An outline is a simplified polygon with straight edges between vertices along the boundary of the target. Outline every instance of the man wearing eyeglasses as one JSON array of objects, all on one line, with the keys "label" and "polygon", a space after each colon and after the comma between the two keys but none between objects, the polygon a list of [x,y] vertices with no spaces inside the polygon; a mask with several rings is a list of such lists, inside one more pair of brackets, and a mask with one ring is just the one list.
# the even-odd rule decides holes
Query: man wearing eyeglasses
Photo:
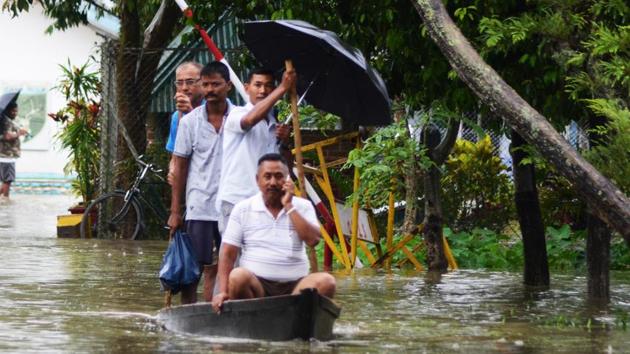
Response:
[{"label": "man wearing eyeglasses", "polygon": [[[176,93],[174,97],[176,108],[171,117],[169,137],[166,146],[166,150],[172,154],[174,150],[178,127],[181,119],[185,115],[203,103],[204,92],[200,84],[200,73],[202,65],[193,61],[189,61],[183,63],[178,66],[175,73],[176,79],[175,81]],[[168,181],[172,186],[173,178],[173,159],[171,159],[169,166]]]}]

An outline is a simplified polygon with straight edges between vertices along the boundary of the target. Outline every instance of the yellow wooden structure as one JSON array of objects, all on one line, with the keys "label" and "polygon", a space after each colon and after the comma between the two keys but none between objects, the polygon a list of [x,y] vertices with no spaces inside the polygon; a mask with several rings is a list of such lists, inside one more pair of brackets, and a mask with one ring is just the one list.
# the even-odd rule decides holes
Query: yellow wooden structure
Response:
[{"label": "yellow wooden structure", "polygon": [[[57,215],[57,237],[62,238],[80,238],[80,225],[82,218],[83,214],[71,214],[67,215]],[[87,236],[91,238],[91,233]]]},{"label": "yellow wooden structure", "polygon": [[[394,194],[390,192],[387,224],[386,250],[383,254],[380,245],[380,241],[371,210],[367,212],[372,239],[360,238],[358,229],[360,210],[358,200],[353,202],[351,218],[350,249],[347,248],[346,242],[338,242],[339,248],[323,226],[321,228],[323,239],[336,257],[346,270],[350,270],[355,266],[358,249],[362,251],[368,260],[371,267],[380,267],[391,268],[391,257],[399,251],[404,252],[405,258],[396,265],[402,265],[407,262],[411,262],[417,270],[424,270],[423,266],[413,254],[419,250],[421,244],[410,250],[407,245],[416,235],[408,235],[393,245],[395,203]],[[342,224],[339,207],[335,199],[330,181],[329,168],[338,167],[346,163],[347,158],[343,158],[329,162],[325,159],[324,148],[331,145],[337,144],[345,140],[355,141],[356,148],[361,147],[361,139],[358,132],[351,132],[310,144],[301,147],[301,154],[313,150],[317,155],[320,165],[316,166],[303,165],[304,172],[313,176],[315,180],[327,199],[334,222],[337,235],[343,235]],[[446,239],[444,239],[444,248],[450,269],[457,269],[457,264],[451,252]],[[353,191],[357,191],[360,185],[359,170],[354,168]],[[371,252],[368,243],[372,243],[375,247],[377,252],[376,256]],[[292,152],[296,154],[296,148]]]}]

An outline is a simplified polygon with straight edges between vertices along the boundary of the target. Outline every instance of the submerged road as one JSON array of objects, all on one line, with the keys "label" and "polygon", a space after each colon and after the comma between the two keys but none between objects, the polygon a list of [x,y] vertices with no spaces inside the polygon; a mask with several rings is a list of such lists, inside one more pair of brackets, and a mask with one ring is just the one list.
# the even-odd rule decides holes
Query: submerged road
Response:
[{"label": "submerged road", "polygon": [[15,194],[10,202],[0,204],[0,352],[210,352],[357,352],[540,353],[554,352],[585,353],[627,352],[630,347],[630,329],[623,330],[623,322],[630,322],[630,273],[613,273],[613,303],[604,309],[591,309],[584,300],[585,277],[572,275],[554,275],[550,291],[528,292],[521,286],[521,274],[466,270],[446,274],[437,284],[425,280],[424,274],[397,272],[391,273],[364,271],[350,275],[337,274],[339,293],[336,300],[342,307],[342,314],[335,327],[335,340],[328,342],[295,342],[273,343],[169,333],[161,329],[154,317],[163,303],[156,274],[166,245],[164,241],[122,241],[57,239],[55,235],[56,215],[63,214],[75,198],[65,195],[41,195]]}]

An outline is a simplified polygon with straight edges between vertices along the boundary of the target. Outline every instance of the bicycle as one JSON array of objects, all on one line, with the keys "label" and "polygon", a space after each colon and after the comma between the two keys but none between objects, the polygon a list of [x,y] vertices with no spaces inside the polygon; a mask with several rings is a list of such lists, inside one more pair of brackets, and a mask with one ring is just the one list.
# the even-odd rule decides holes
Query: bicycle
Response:
[{"label": "bicycle", "polygon": [[139,166],[138,172],[132,185],[126,190],[116,190],[100,196],[91,202],[84,212],[80,226],[80,238],[86,238],[100,230],[112,233],[113,239],[125,239],[134,240],[142,233],[146,226],[145,221],[144,205],[148,205],[151,210],[157,215],[160,220],[166,220],[167,216],[164,208],[160,210],[144,198],[140,187],[147,176],[148,172],[152,172],[158,179],[164,182],[164,178],[159,174],[163,171],[152,164],[142,161],[142,156],[137,156],[136,162]]}]

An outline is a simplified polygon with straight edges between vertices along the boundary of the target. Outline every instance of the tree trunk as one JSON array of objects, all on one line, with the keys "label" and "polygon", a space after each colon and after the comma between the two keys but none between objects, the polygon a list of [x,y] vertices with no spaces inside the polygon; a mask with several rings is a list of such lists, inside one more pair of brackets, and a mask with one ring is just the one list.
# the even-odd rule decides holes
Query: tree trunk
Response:
[{"label": "tree trunk", "polygon": [[[604,304],[609,302],[609,285],[610,245],[611,233],[606,224],[589,210],[587,217],[587,243],[586,247],[587,259],[587,296],[589,300],[600,304]],[[606,144],[606,137],[593,130],[589,130],[589,141],[591,147]],[[589,126],[594,127],[601,126],[607,124],[607,118],[600,116],[591,116],[589,119]]]},{"label": "tree trunk", "polygon": [[511,152],[513,159],[513,173],[515,188],[515,202],[521,231],[524,250],[524,284],[532,286],[548,286],[550,282],[546,246],[544,224],[543,226],[538,194],[535,181],[535,170],[533,164],[521,165],[522,160],[527,157],[527,153],[520,149],[527,144],[518,133],[512,130],[512,141]]},{"label": "tree trunk", "polygon": [[[141,27],[139,14],[141,2],[134,0],[121,2],[121,23],[120,44],[117,63],[117,108],[118,115],[127,132],[135,151],[141,154],[145,152],[147,141],[146,122],[151,99],[154,79],[163,50],[162,46],[171,38],[179,17],[179,11],[175,2],[163,0],[159,9],[143,36]],[[131,157],[128,149],[119,148],[117,159],[123,161]],[[133,175],[123,175],[120,180],[121,184],[129,183]],[[128,142],[120,135],[118,147],[129,146]]]},{"label": "tree trunk", "polygon": [[[121,2],[121,25],[120,38],[116,68],[117,114],[122,124],[126,130],[136,151],[144,151],[146,136],[144,125],[145,121],[141,112],[143,103],[138,100],[138,87],[136,79],[136,71],[140,57],[139,49],[142,44],[140,21],[138,10],[138,2],[134,0]],[[123,134],[119,134],[117,154],[117,161],[124,161],[130,158],[130,150],[123,148],[129,146]],[[117,177],[119,187],[126,187],[132,178],[132,174],[122,174]]]},{"label": "tree trunk", "polygon": [[[117,161],[127,161],[132,158],[132,151],[141,155],[146,151],[147,141],[146,123],[151,100],[151,95],[155,75],[163,50],[162,46],[171,38],[180,13],[175,2],[163,0],[159,9],[143,36],[141,26],[140,13],[142,2],[137,0],[121,1],[120,13],[121,27],[119,45],[116,64],[116,92],[117,114],[123,128],[118,136]],[[133,168],[117,170],[116,183],[118,187],[125,188],[129,186],[134,178],[136,165],[132,163]],[[132,230],[123,230],[125,234]]]},{"label": "tree trunk", "polygon": [[546,119],[519,96],[491,67],[487,65],[462,34],[449,16],[441,0],[413,0],[412,2],[423,21],[430,35],[463,81],[473,90],[480,100],[508,122],[512,128],[531,144],[535,145],[544,157],[575,185],[578,191],[600,218],[624,236],[630,245],[630,199],[575,151],[568,143],[551,125]]},{"label": "tree trunk", "polygon": [[589,212],[588,219],[587,252],[587,277],[588,299],[597,302],[608,302],[610,297],[609,288],[610,241],[611,237],[610,232],[606,224],[597,217]]},{"label": "tree trunk", "polygon": [[402,233],[405,235],[417,232],[417,219],[416,221],[418,210],[418,178],[419,170],[418,168],[414,163],[409,170],[405,171],[405,211],[402,229]]},{"label": "tree trunk", "polygon": [[[419,178],[422,172],[418,166],[414,162],[406,172],[404,176],[405,182],[405,210],[402,228],[403,235],[414,234],[418,232],[417,218],[418,210],[418,190]],[[407,132],[411,140],[415,141],[413,135],[408,126],[407,120],[405,119],[407,127]]]},{"label": "tree trunk", "polygon": [[440,194],[441,190],[441,172],[438,166],[442,165],[450,152],[455,142],[460,122],[451,118],[446,135],[442,140],[439,130],[434,125],[429,125],[424,128],[422,135],[423,143],[427,149],[427,153],[433,162],[433,165],[425,173],[423,178],[424,182],[425,204],[424,227],[423,231],[425,246],[427,250],[427,256],[428,270],[438,272],[446,272],[448,267],[448,263],[444,254],[442,229],[443,225],[443,217]]},{"label": "tree trunk", "polygon": [[436,166],[431,166],[428,172],[425,173],[424,179],[425,201],[425,214],[423,223],[424,225],[423,231],[428,267],[428,271],[447,272],[448,264],[445,256],[442,239],[442,233],[443,217],[440,197],[441,185],[440,180],[442,175]]}]

